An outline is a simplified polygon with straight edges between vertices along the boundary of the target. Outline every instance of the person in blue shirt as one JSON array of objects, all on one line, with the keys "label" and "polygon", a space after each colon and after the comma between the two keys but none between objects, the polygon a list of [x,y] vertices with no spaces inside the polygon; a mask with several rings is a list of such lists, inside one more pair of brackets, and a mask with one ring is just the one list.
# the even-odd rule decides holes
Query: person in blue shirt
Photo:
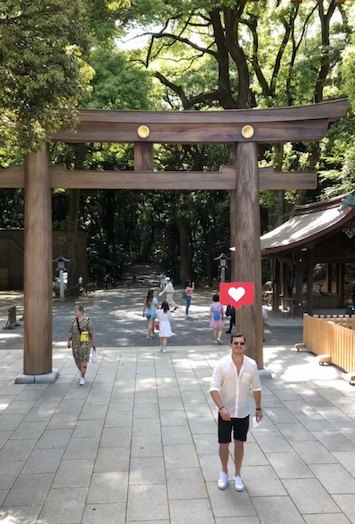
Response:
[{"label": "person in blue shirt", "polygon": [[158,300],[154,296],[154,290],[149,290],[145,301],[143,307],[143,317],[146,317],[148,321],[147,336],[147,340],[155,337],[154,326],[154,321],[157,315],[156,308],[157,310]]}]

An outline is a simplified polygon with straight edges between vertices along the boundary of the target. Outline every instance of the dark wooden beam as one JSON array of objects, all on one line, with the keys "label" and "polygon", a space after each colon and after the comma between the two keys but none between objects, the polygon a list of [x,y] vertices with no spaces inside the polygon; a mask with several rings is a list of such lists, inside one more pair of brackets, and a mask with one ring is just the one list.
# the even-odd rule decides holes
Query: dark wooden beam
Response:
[{"label": "dark wooden beam", "polygon": [[[193,172],[180,171],[154,172],[150,170],[138,170],[134,172],[130,171],[110,171],[82,170],[69,171],[61,166],[50,166],[50,182],[52,188],[105,189],[172,190],[231,190],[236,189],[235,168],[230,166],[222,166],[221,172]],[[259,168],[259,181],[260,189],[314,189],[317,185],[317,175],[313,173],[282,173],[274,172],[272,168]],[[0,170],[0,188],[24,188],[24,166],[10,166],[9,168]],[[137,163],[141,163],[145,168],[152,167],[152,158],[149,152],[150,143],[143,146],[149,146],[144,153],[140,151],[137,155]]]},{"label": "dark wooden beam", "polygon": [[[348,99],[310,105],[261,109],[252,109],[212,111],[142,111],[84,110],[80,110],[78,114],[79,122],[76,127],[75,134],[62,131],[49,136],[50,140],[65,142],[85,142],[142,143],[146,142],[157,143],[197,144],[232,143],[249,141],[242,136],[242,128],[246,125],[251,125],[254,129],[253,141],[267,143],[275,143],[291,141],[308,141],[319,140],[323,138],[330,122],[338,120],[344,116],[348,108]],[[139,138],[138,129],[141,125],[149,127],[149,136],[145,138]]]},{"label": "dark wooden beam", "polygon": [[309,250],[308,252],[307,275],[307,313],[312,316],[313,316],[313,294],[314,272],[314,254],[313,250]]}]

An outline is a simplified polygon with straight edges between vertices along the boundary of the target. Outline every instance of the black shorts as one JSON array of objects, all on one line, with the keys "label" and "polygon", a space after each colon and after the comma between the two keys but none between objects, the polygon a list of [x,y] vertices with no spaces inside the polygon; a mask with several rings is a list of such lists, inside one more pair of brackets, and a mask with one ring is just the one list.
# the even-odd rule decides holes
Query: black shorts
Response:
[{"label": "black shorts", "polygon": [[243,441],[243,442],[247,440],[247,435],[249,427],[249,415],[244,418],[233,418],[229,421],[224,421],[219,413],[218,420],[218,442],[221,444],[231,443],[231,433],[233,427],[233,436],[234,440]]}]

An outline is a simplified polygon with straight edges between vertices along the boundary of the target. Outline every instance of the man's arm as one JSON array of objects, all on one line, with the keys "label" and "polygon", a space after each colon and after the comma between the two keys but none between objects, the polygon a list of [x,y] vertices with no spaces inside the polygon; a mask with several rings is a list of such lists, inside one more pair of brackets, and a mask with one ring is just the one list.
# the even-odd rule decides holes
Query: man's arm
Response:
[{"label": "man's arm", "polygon": [[167,284],[164,289],[162,289],[164,290],[160,292],[159,295],[159,296],[163,295],[166,291],[167,287]]},{"label": "man's arm", "polygon": [[223,373],[220,365],[218,363],[214,369],[210,385],[210,393],[213,400],[216,405],[223,420],[229,421],[231,418],[229,413],[227,409],[223,405],[223,403],[220,397],[220,389],[222,385],[223,379]]}]

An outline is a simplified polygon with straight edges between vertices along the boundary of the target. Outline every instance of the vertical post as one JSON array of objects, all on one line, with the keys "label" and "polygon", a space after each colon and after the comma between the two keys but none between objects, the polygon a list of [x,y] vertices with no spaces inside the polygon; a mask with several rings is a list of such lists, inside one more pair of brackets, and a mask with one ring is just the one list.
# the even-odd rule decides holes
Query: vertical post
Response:
[{"label": "vertical post", "polygon": [[273,265],[272,286],[273,293],[272,298],[272,308],[275,312],[279,310],[280,302],[280,264],[278,259],[274,259],[276,260],[273,260]]},{"label": "vertical post", "polygon": [[289,278],[288,273],[288,264],[287,262],[283,262],[282,267],[282,293],[285,298],[288,298],[289,296],[288,283]]},{"label": "vertical post", "polygon": [[253,142],[241,142],[236,145],[236,180],[235,203],[235,218],[234,222],[235,236],[235,277],[237,282],[254,282],[255,302],[250,306],[242,306],[236,313],[237,329],[243,333],[247,339],[248,354],[257,361],[259,369],[263,368],[262,297],[261,263],[260,228],[259,182],[257,154],[257,144]]},{"label": "vertical post", "polygon": [[330,263],[326,264],[326,291],[329,293],[333,292],[332,291],[332,265],[333,264]]},{"label": "vertical post", "polygon": [[302,308],[303,292],[303,261],[301,252],[296,252],[295,254],[296,258],[295,263],[295,291],[294,295],[295,303],[295,318],[302,318],[303,314]]},{"label": "vertical post", "polygon": [[221,267],[221,282],[224,283],[225,283],[226,279],[226,267]]},{"label": "vertical post", "polygon": [[52,229],[51,196],[48,147],[41,151],[27,154],[25,169],[25,220],[24,245],[24,373],[16,378],[16,383],[41,382],[54,382],[59,375],[58,371],[52,371]]},{"label": "vertical post", "polygon": [[338,263],[336,263],[335,268],[335,275],[336,293],[338,295],[340,295],[340,264]]},{"label": "vertical post", "polygon": [[153,144],[148,142],[140,142],[134,144],[134,169],[137,171],[154,171],[153,146]]},{"label": "vertical post", "polygon": [[313,281],[314,259],[314,253],[313,249],[309,249],[308,251],[308,255],[307,278],[307,311],[308,315],[313,316]]},{"label": "vertical post", "polygon": [[342,263],[340,264],[339,265],[339,277],[340,297],[340,302],[343,306],[345,303],[345,265],[346,264]]},{"label": "vertical post", "polygon": [[60,269],[59,273],[60,287],[60,301],[64,301],[65,296],[64,289],[64,274],[63,269]]}]

